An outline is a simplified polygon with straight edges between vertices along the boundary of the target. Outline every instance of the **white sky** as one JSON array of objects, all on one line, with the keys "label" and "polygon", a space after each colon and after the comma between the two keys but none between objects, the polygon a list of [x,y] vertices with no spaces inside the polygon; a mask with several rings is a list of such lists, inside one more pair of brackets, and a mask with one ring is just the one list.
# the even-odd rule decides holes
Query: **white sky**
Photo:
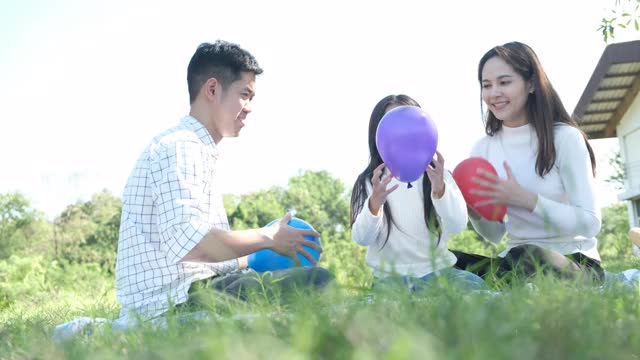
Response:
[{"label": "white sky", "polygon": [[[244,193],[284,183],[302,169],[327,170],[350,186],[368,161],[367,129],[370,112],[379,99],[394,92],[412,95],[434,119],[438,127],[440,149],[450,170],[467,156],[473,142],[483,135],[476,70],[478,60],[490,47],[517,39],[534,48],[569,112],[573,110],[606,45],[596,29],[615,1],[579,0],[390,1],[177,1],[164,4],[157,1],[25,1],[0,0],[0,165],[0,193],[19,190],[27,195],[35,206],[52,218],[67,205],[106,188],[119,196],[137,156],[155,134],[177,123],[188,111],[186,72],[188,61],[199,43],[220,38],[235,42],[252,52],[266,72],[259,77],[253,110],[239,138],[222,140],[220,168],[224,193]],[[618,140],[592,141],[599,160],[599,197],[603,206],[615,201],[615,192],[602,181],[609,172],[607,160]],[[615,41],[637,39],[638,32],[620,33]]]}]

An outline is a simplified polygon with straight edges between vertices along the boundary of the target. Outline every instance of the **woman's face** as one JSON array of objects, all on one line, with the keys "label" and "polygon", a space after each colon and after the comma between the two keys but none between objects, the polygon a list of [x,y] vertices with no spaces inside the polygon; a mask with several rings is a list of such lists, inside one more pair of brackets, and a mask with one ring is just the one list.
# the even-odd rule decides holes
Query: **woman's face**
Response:
[{"label": "woman's face", "polygon": [[526,108],[528,97],[533,90],[532,86],[530,81],[525,81],[523,77],[516,72],[513,67],[498,56],[494,56],[487,61],[482,70],[482,99],[496,118],[502,121],[505,126],[512,127],[516,127],[524,125],[528,123]]}]

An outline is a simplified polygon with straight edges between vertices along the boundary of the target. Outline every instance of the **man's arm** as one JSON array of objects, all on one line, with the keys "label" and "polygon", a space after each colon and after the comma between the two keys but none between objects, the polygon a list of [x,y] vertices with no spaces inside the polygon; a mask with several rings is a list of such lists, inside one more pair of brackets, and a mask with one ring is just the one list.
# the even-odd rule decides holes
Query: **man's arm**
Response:
[{"label": "man's arm", "polygon": [[315,230],[306,230],[293,228],[287,225],[292,216],[288,212],[281,220],[272,226],[266,228],[235,231],[229,231],[213,229],[206,234],[201,241],[184,256],[181,261],[202,262],[219,262],[232,259],[240,258],[263,249],[270,249],[284,256],[292,258],[295,262],[299,264],[298,253],[306,257],[313,264],[317,263],[312,255],[303,248],[307,246],[319,252],[323,251],[317,243],[304,239],[304,236],[320,237]]},{"label": "man's arm", "polygon": [[208,209],[203,198],[203,190],[211,173],[212,160],[200,143],[189,141],[182,141],[166,145],[157,151],[150,163],[150,169],[153,179],[153,184],[158,206],[158,225],[163,249],[166,251],[168,261],[174,263],[182,261],[219,262],[235,259],[239,259],[239,266],[242,267],[241,258],[262,249],[270,249],[299,263],[297,253],[301,254],[315,264],[315,260],[302,246],[308,246],[320,252],[321,250],[316,243],[304,239],[304,235],[318,237],[318,233],[312,230],[295,229],[287,225],[292,214],[285,215],[280,221],[269,227],[261,229],[234,231],[212,227],[205,218]]}]

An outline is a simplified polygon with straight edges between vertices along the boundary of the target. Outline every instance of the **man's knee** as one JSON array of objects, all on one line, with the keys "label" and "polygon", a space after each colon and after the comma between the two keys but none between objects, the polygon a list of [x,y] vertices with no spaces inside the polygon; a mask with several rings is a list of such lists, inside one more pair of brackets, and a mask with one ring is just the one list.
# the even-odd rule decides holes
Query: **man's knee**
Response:
[{"label": "man's knee", "polygon": [[326,269],[319,267],[297,267],[288,269],[280,270],[273,272],[273,276],[274,282],[280,282],[285,287],[292,285],[293,286],[302,286],[318,288],[322,288],[334,279],[334,275]]},{"label": "man's knee", "polygon": [[335,276],[331,272],[324,268],[318,267],[312,267],[308,269],[308,283],[316,287],[323,287],[333,280]]}]

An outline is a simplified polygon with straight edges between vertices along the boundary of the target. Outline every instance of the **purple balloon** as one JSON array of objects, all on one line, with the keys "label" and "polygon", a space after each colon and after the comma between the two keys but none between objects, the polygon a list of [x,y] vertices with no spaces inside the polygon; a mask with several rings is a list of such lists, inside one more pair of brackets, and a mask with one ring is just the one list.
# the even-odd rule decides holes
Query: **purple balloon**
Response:
[{"label": "purple balloon", "polygon": [[432,160],[437,148],[438,138],[438,133],[434,122],[426,112],[417,106],[398,106],[385,114],[378,125],[376,133],[376,145],[381,156],[391,174],[403,182],[411,183],[419,178],[426,170],[428,165]]}]

